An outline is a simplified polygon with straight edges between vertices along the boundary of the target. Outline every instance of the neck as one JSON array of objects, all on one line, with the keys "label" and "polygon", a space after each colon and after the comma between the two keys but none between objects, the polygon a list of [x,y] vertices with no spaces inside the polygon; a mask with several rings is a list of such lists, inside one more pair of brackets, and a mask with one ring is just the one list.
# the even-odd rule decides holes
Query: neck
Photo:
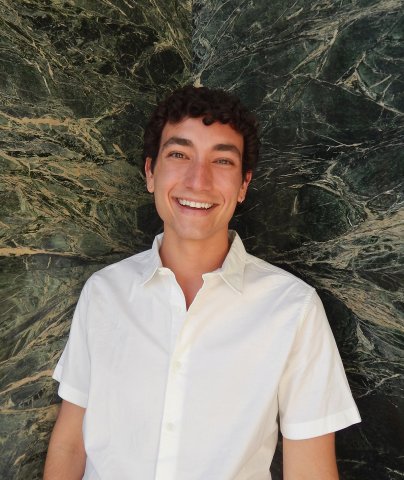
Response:
[{"label": "neck", "polygon": [[205,241],[173,238],[175,237],[165,230],[162,244],[160,248],[160,255],[163,265],[173,271],[177,281],[183,291],[186,300],[187,308],[189,307],[203,283],[202,275],[215,270],[221,267],[228,252],[229,248],[229,244],[227,232]]}]

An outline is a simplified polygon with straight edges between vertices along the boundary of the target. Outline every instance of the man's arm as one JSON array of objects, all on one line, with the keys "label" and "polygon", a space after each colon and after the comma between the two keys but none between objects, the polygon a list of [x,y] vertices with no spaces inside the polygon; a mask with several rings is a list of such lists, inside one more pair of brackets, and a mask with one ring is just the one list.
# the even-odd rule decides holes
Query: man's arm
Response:
[{"label": "man's arm", "polygon": [[82,426],[85,409],[72,403],[63,400],[58,417],[51,436],[45,465],[44,480],[74,480],[82,479],[84,473],[86,456],[84,447],[82,431]]},{"label": "man's arm", "polygon": [[290,440],[283,437],[283,458],[284,480],[339,480],[335,454],[335,437],[334,433],[324,435],[304,440]]}]

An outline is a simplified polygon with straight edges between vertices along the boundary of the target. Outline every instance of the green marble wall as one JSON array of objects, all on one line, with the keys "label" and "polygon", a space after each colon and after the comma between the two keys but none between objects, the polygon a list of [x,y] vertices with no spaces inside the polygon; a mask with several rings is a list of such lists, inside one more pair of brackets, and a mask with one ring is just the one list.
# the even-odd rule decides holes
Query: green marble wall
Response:
[{"label": "green marble wall", "polygon": [[142,127],[157,98],[189,78],[191,7],[190,1],[158,0],[151,1],[97,0],[54,1],[28,0],[0,0],[0,293],[0,478],[29,480],[41,478],[44,456],[56,411],[56,383],[49,377],[65,341],[78,293],[88,276],[105,265],[149,247],[151,235],[157,224],[150,219],[150,199],[145,190],[139,167]]},{"label": "green marble wall", "polygon": [[[364,423],[338,434],[338,454],[341,478],[348,480],[393,480],[403,478],[403,422],[399,415],[403,394],[402,257],[403,212],[404,92],[404,2],[400,0],[363,0],[337,1],[194,0],[191,13],[191,0],[72,0],[68,1],[0,0],[0,446],[0,479],[40,479],[48,440],[57,409],[56,383],[49,378],[66,339],[77,296],[86,278],[100,267],[148,247],[159,226],[139,169],[142,127],[155,101],[167,91],[192,79],[205,85],[223,87],[239,94],[261,119],[264,143],[261,163],[248,198],[234,222],[252,252],[295,273],[320,289]],[[281,479],[279,454],[273,468],[274,480]]]},{"label": "green marble wall", "polygon": [[[361,427],[353,427],[338,434],[337,441],[341,478],[345,480],[398,480],[404,477],[403,372],[403,240],[404,105],[404,2],[399,0],[348,0],[334,1],[312,0],[235,0],[224,2],[217,0],[194,0],[194,77],[206,86],[220,86],[239,94],[257,113],[262,123],[264,143],[261,164],[247,202],[237,218],[238,228],[254,253],[293,272],[318,288],[326,307],[363,420]],[[274,478],[280,479],[279,456],[274,466]]]}]

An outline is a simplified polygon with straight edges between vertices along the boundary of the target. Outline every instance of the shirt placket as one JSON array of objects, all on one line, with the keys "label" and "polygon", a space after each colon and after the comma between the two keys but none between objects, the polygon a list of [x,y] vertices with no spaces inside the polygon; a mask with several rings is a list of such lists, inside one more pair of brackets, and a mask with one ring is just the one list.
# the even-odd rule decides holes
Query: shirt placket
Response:
[{"label": "shirt placket", "polygon": [[172,320],[170,346],[171,355],[170,360],[167,379],[163,415],[160,436],[159,451],[157,460],[155,480],[175,480],[179,446],[180,444],[181,424],[186,383],[184,372],[186,367],[187,351],[180,342],[180,333],[182,329],[187,315],[184,296],[173,275],[172,274],[170,293],[170,307]]}]

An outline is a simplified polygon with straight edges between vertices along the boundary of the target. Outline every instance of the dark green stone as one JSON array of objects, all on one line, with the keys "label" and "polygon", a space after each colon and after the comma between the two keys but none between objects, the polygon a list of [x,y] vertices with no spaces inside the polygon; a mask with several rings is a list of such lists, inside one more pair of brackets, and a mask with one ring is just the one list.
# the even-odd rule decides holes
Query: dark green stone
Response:
[{"label": "dark green stone", "polygon": [[0,247],[0,286],[2,290],[0,336],[0,442],[2,446],[0,477],[6,479],[40,479],[51,429],[54,421],[57,384],[51,378],[51,373],[65,344],[77,298],[85,280],[97,269],[149,247],[154,227],[142,219],[142,212],[151,205],[152,198],[146,191],[140,171],[143,127],[157,100],[174,87],[181,85],[189,79],[191,8],[190,3],[169,1],[147,2],[99,1],[47,2],[38,1],[14,2],[5,0],[0,15]]},{"label": "dark green stone", "polygon": [[[404,93],[404,12],[402,2],[358,1],[326,2],[301,0],[267,2],[263,0],[226,2],[194,0],[194,30],[193,35],[194,75],[204,85],[225,88],[237,94],[254,110],[262,125],[263,145],[260,164],[245,204],[239,210],[233,223],[245,239],[250,251],[294,273],[317,288],[324,302],[363,421],[361,425],[337,434],[337,450],[341,479],[399,480],[404,472],[401,456],[403,441],[400,429],[399,411],[404,385],[402,381],[403,329],[402,324],[403,286],[403,201]],[[281,479],[281,454],[277,452],[272,469],[274,480]]]}]

